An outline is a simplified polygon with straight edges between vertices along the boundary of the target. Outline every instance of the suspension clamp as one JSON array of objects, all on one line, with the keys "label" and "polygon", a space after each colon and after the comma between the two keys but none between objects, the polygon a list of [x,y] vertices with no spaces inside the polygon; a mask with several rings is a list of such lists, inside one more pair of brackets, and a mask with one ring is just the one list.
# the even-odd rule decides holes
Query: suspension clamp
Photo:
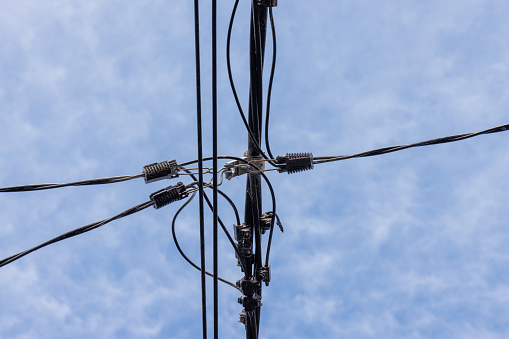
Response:
[{"label": "suspension clamp", "polygon": [[188,196],[185,185],[181,181],[176,185],[168,187],[155,192],[150,195],[150,198],[153,203],[155,209],[158,209],[167,205],[171,203],[182,199]]},{"label": "suspension clamp", "polygon": [[313,164],[313,157],[312,153],[287,153],[285,157],[279,156],[277,157],[275,162],[280,165],[279,172],[286,172],[290,174],[313,169],[314,165]]},{"label": "suspension clamp", "polygon": [[165,161],[144,166],[143,171],[144,176],[145,180],[145,183],[149,183],[165,179],[172,179],[178,177],[179,166],[177,164],[176,160],[169,161]]}]

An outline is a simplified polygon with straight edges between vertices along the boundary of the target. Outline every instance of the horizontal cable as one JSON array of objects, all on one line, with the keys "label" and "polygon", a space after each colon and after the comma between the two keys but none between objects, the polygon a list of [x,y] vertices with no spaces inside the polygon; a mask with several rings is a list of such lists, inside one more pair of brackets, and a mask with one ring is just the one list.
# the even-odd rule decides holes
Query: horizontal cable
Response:
[{"label": "horizontal cable", "polygon": [[86,180],[67,183],[58,183],[40,184],[26,185],[6,187],[0,188],[0,192],[22,192],[42,190],[58,188],[70,186],[77,186],[96,185],[109,184],[121,182],[143,177],[143,174],[136,175],[130,175],[110,177],[95,179]]},{"label": "horizontal cable", "polygon": [[484,134],[488,134],[506,131],[509,129],[509,124],[499,126],[478,132],[461,134],[443,137],[406,145],[393,146],[376,149],[369,151],[351,155],[339,156],[335,156],[313,157],[313,164],[318,164],[349,159],[353,158],[373,156],[385,154],[410,148],[440,144],[463,140]]}]

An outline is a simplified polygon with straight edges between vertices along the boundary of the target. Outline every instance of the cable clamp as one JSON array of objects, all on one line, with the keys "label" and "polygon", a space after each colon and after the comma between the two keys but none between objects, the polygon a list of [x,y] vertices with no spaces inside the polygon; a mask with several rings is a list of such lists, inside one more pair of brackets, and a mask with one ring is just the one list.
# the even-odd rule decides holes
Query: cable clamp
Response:
[{"label": "cable clamp", "polygon": [[273,212],[263,212],[260,218],[260,230],[262,234],[265,234],[265,232],[271,229],[272,222],[273,218]]},{"label": "cable clamp", "polygon": [[271,268],[270,264],[265,265],[265,262],[260,269],[259,267],[256,271],[256,274],[257,280],[265,282],[265,285],[268,286],[271,279]]},{"label": "cable clamp", "polygon": [[241,158],[247,161],[247,163],[239,160],[233,160],[228,162],[224,165],[225,171],[225,175],[226,179],[230,180],[231,178],[255,171],[257,167],[262,172],[265,168],[265,162],[263,156],[245,156]]},{"label": "cable clamp", "polygon": [[261,300],[261,296],[257,293],[261,288],[261,282],[254,277],[247,278],[245,277],[238,281],[237,282],[237,286],[243,291],[243,296],[238,298],[238,303],[243,305],[245,312],[249,313],[255,310],[257,307],[262,306]]},{"label": "cable clamp", "polygon": [[259,0],[257,1],[259,6],[270,7],[276,7],[277,5],[277,0]]},{"label": "cable clamp", "polygon": [[145,183],[149,183],[165,179],[172,179],[178,177],[179,166],[177,164],[176,160],[169,161],[165,161],[144,166],[143,171],[144,176],[145,180]]},{"label": "cable clamp", "polygon": [[185,185],[181,181],[176,185],[168,187],[155,192],[150,195],[150,198],[154,205],[154,209],[158,209],[167,205],[171,203],[182,199],[188,196]]},{"label": "cable clamp", "polygon": [[238,266],[242,268],[241,260],[245,261],[253,257],[254,255],[252,251],[252,231],[250,226],[243,223],[238,225],[234,225],[234,237],[236,241],[237,239],[236,246],[240,257],[236,255],[238,262]]},{"label": "cable clamp", "polygon": [[313,157],[312,153],[287,153],[285,157],[279,156],[277,157],[275,163],[281,165],[278,171],[281,172],[286,172],[289,174],[300,172],[313,169],[314,165],[313,164]]}]

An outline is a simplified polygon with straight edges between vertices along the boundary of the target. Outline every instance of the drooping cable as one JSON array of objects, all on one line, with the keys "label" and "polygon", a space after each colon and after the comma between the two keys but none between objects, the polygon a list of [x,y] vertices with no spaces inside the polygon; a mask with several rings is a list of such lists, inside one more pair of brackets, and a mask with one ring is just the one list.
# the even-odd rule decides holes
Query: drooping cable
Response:
[{"label": "drooping cable", "polygon": [[370,151],[354,154],[353,155],[337,156],[313,157],[313,163],[317,164],[330,162],[344,160],[353,158],[373,156],[385,154],[410,148],[440,144],[463,140],[484,134],[496,133],[506,131],[509,129],[509,124],[507,124],[477,132],[461,134],[443,137],[420,142],[406,145],[393,146],[376,149]]},{"label": "drooping cable", "polygon": [[4,266],[13,262],[30,253],[54,243],[79,235],[88,232],[104,225],[110,222],[130,215],[136,213],[149,207],[155,203],[152,201],[148,201],[133,207],[110,218],[101,221],[86,225],[65,233],[30,249],[24,251],[6,258],[0,261],[0,267]]},{"label": "drooping cable", "polygon": [[261,147],[254,136],[253,132],[249,126],[248,122],[241,105],[236,89],[233,77],[231,66],[231,52],[230,54],[231,37],[234,20],[239,1],[240,0],[236,0],[233,8],[229,25],[228,30],[226,47],[227,67],[228,74],[231,88],[238,110],[247,131],[250,139],[252,143],[259,153],[274,167],[278,167],[278,165],[273,162],[263,151]]},{"label": "drooping cable", "polygon": [[[234,250],[238,258],[240,258],[241,258],[239,251],[234,241],[226,227],[218,216],[218,221]],[[238,210],[232,200],[225,194],[221,190],[217,190],[228,202],[231,205],[236,217],[237,224],[241,223],[239,215]],[[204,197],[210,209],[213,211],[213,205],[208,197],[206,193],[204,193]],[[239,262],[243,271],[245,268],[245,264],[243,260],[239,259]],[[192,179],[196,180],[195,176],[191,173],[189,173]],[[210,160],[210,158],[206,158],[203,160]]]},{"label": "drooping cable", "polygon": [[[191,259],[189,259],[180,246],[177,238],[176,231],[176,222],[177,218],[181,212],[191,201],[195,197],[196,193],[193,193],[189,199],[181,206],[174,216],[172,222],[172,231],[173,239],[177,249],[183,258],[192,266],[198,270],[200,270],[200,267],[194,263]],[[240,289],[233,283],[226,280],[218,276],[218,280],[238,290]],[[213,277],[215,276],[211,273],[207,271],[204,273],[209,276]]]},{"label": "drooping cable", "polygon": [[274,159],[269,144],[269,120],[272,89],[276,63],[277,45],[276,40],[276,36],[275,25],[273,15],[272,6],[268,7],[269,14],[269,18],[271,23],[272,49],[272,62],[268,85],[266,104],[265,132],[265,143],[268,155],[270,159]]},{"label": "drooping cable", "polygon": [[0,188],[0,192],[22,192],[42,190],[59,188],[71,186],[76,186],[97,185],[117,183],[134,179],[139,178],[144,176],[142,173],[137,175],[130,175],[109,177],[94,179],[73,182],[67,183],[52,183],[42,184],[24,185],[18,186],[4,187]]},{"label": "drooping cable", "polygon": [[205,269],[205,242],[204,219],[204,211],[203,196],[204,192],[203,181],[203,166],[202,143],[201,103],[201,85],[200,62],[199,10],[199,0],[194,0],[195,47],[196,71],[196,93],[197,97],[196,101],[197,107],[197,123],[198,145],[199,190],[199,203],[200,225],[200,237],[201,277],[202,311],[202,323],[203,339],[207,339],[207,326],[206,303],[206,292]]}]

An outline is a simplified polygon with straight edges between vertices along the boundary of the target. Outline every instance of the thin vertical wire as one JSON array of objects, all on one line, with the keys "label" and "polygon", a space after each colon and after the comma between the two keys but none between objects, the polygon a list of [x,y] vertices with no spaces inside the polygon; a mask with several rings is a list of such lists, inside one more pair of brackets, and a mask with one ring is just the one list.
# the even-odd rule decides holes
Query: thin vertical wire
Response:
[{"label": "thin vertical wire", "polygon": [[201,101],[201,85],[200,62],[199,23],[199,0],[194,0],[194,7],[195,39],[196,69],[196,81],[197,103],[197,123],[198,145],[199,190],[199,202],[200,224],[200,244],[201,266],[201,279],[202,301],[202,317],[203,339],[207,339],[207,326],[206,303],[205,259],[205,245],[204,222],[204,201],[203,178],[203,164],[202,141]]},{"label": "thin vertical wire", "polygon": [[218,257],[218,198],[217,175],[218,170],[217,159],[218,154],[217,151],[217,33],[216,28],[217,8],[217,4],[216,0],[212,0],[212,102],[213,106],[212,110],[213,126],[213,203],[213,273],[214,277],[213,281],[214,319],[214,338],[218,339]]}]

